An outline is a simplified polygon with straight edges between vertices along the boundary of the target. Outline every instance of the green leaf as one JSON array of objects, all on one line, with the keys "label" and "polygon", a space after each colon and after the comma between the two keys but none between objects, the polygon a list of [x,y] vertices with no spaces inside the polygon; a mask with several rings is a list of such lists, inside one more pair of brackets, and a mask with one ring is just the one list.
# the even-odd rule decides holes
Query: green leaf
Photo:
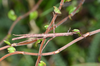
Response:
[{"label": "green leaf", "polygon": [[37,43],[40,43],[41,41],[42,40],[37,40]]},{"label": "green leaf", "polygon": [[8,41],[4,40],[5,43],[9,45],[10,45],[12,44]]},{"label": "green leaf", "polygon": [[71,16],[69,16],[69,19],[72,20]]},{"label": "green leaf", "polygon": [[[68,8],[67,6],[67,11],[69,11],[69,15],[70,14],[77,8],[73,6],[69,6]],[[75,12],[78,13],[80,11],[78,10]]]},{"label": "green leaf", "polygon": [[16,49],[15,48],[11,46],[12,47],[10,47],[7,49],[9,53],[12,53],[16,51]]},{"label": "green leaf", "polygon": [[14,20],[12,21],[16,20],[17,16],[16,16],[14,11],[12,10],[11,9],[8,13],[8,15],[9,19]]},{"label": "green leaf", "polygon": [[35,19],[38,17],[38,12],[36,11],[32,12],[31,12],[29,16],[30,18],[30,20]]},{"label": "green leaf", "polygon": [[64,0],[64,2],[70,2],[72,0]]},{"label": "green leaf", "polygon": [[80,30],[78,29],[74,29],[71,31],[76,32],[77,32],[78,35],[81,36]]},{"label": "green leaf", "polygon": [[76,8],[77,7],[73,7],[69,12],[70,15]]},{"label": "green leaf", "polygon": [[43,26],[47,29],[49,26],[50,25],[47,25]]},{"label": "green leaf", "polygon": [[80,32],[79,29],[73,29],[74,32]]},{"label": "green leaf", "polygon": [[40,42],[44,39],[40,39],[35,42],[35,46],[37,46],[37,44],[42,43]]},{"label": "green leaf", "polygon": [[58,14],[61,14],[61,12],[55,5],[54,7],[54,12]]},{"label": "green leaf", "polygon": [[42,61],[39,61],[41,62],[37,65],[40,66],[46,66],[46,63]]}]

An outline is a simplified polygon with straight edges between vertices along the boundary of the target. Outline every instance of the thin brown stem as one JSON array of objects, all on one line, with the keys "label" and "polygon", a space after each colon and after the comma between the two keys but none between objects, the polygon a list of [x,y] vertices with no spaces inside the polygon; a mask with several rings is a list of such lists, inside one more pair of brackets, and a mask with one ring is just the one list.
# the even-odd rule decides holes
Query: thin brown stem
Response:
[{"label": "thin brown stem", "polygon": [[42,53],[44,49],[50,41],[54,38],[56,37],[53,37],[49,39],[46,43],[42,49]]},{"label": "thin brown stem", "polygon": [[27,45],[33,43],[34,43],[38,40],[43,38],[37,38],[35,39],[28,40],[21,42],[17,43],[17,46]]},{"label": "thin brown stem", "polygon": [[15,51],[17,52],[10,53],[6,55],[1,58],[0,57],[0,62],[4,59],[8,57],[9,56],[17,54],[24,54],[37,56],[39,54],[37,53],[31,53],[20,51]]},{"label": "thin brown stem", "polygon": [[[45,38],[44,38],[39,49],[39,55],[37,60],[35,66],[38,66],[38,64],[40,61],[41,60],[42,48],[44,44],[45,40]],[[57,19],[57,14],[54,14],[54,15],[49,26],[45,32],[46,35],[48,33],[51,26],[52,24],[53,26],[53,22],[54,24],[56,17]],[[61,0],[59,8],[60,11],[64,2],[64,0]]]},{"label": "thin brown stem", "polygon": [[10,47],[10,45],[2,47],[1,46],[0,51]]},{"label": "thin brown stem", "polygon": [[76,32],[70,32],[66,33],[55,33],[43,34],[27,34],[19,35],[17,35],[21,37],[19,37],[11,39],[14,40],[26,38],[41,37],[44,38],[50,37],[54,37],[55,35],[55,37],[62,36],[67,36],[72,35],[78,33]]}]

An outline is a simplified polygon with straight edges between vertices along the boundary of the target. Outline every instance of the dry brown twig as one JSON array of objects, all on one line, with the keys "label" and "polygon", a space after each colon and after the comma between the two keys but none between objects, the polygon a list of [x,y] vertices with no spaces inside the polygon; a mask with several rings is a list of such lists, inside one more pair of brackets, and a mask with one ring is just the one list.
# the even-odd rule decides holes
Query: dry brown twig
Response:
[{"label": "dry brown twig", "polygon": [[77,33],[75,32],[70,32],[66,33],[55,33],[43,34],[29,34],[17,35],[14,36],[21,36],[19,37],[11,39],[14,40],[26,38],[38,37],[45,38],[49,37],[53,37],[56,36],[54,37],[63,36],[67,36],[72,35]]},{"label": "dry brown twig", "polygon": [[[53,17],[48,28],[47,29],[44,34],[36,34],[30,35],[32,34],[28,35],[30,34],[20,35],[18,36],[21,36],[13,39],[13,40],[25,38],[32,37],[36,37],[36,39],[28,42],[14,43],[11,45],[12,46],[26,45],[27,44],[32,43],[36,41],[37,41],[37,40],[42,38],[43,40],[41,44],[39,49],[39,53],[31,53],[22,51],[18,51],[11,53],[10,53],[6,55],[1,58],[0,57],[0,61],[1,61],[7,57],[15,54],[22,54],[31,55],[38,56],[37,61],[35,66],[38,66],[39,61],[40,63],[41,57],[42,56],[44,56],[56,54],[60,52],[73,44],[87,37],[97,33],[100,32],[100,29],[90,32],[89,32],[78,38],[72,41],[59,49],[55,51],[46,53],[42,53],[43,49],[45,48],[49,41],[50,41],[54,38],[58,36],[66,36],[67,34],[70,35],[75,34],[75,32],[73,33],[74,32],[64,33],[55,33],[55,28],[57,27],[66,21],[67,21],[68,18],[74,16],[75,15],[77,10],[81,7],[85,0],[81,0],[81,1],[75,10],[69,15],[63,19],[55,25],[55,23],[54,23],[57,17],[57,13],[56,15],[54,12]],[[14,23],[13,25],[10,29],[8,33],[8,35],[11,34],[12,30],[17,22],[21,19],[27,16],[28,16],[31,11],[34,11],[34,9],[30,11],[24,15],[22,16],[24,17],[19,17]],[[64,2],[64,0],[61,0],[59,8],[60,11]],[[52,38],[48,40],[46,44],[44,46],[45,39],[49,37],[53,37]],[[0,50],[3,50],[9,47],[11,46],[5,46],[3,47],[1,47]],[[40,1],[36,4],[38,4],[35,8],[36,10],[37,8],[42,1],[43,0],[38,0]],[[54,33],[50,34],[48,34],[52,29]],[[52,26],[53,24],[53,28]]]},{"label": "dry brown twig", "polygon": [[[38,64],[40,61],[41,60],[42,48],[44,44],[45,40],[45,38],[44,38],[40,46],[39,51],[39,55],[37,60],[35,66],[38,66]],[[50,28],[54,23],[56,18],[57,18],[57,13],[56,15],[54,12],[53,17],[51,21],[49,26],[45,32],[46,35],[48,33]],[[64,0],[61,0],[59,8],[60,11],[64,2]]]}]

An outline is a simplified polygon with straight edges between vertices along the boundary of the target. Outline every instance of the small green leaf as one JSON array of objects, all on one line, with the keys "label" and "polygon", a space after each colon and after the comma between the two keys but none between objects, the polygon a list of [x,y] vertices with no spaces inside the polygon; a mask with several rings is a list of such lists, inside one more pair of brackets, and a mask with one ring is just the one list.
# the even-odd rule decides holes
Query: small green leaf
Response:
[{"label": "small green leaf", "polygon": [[64,2],[70,2],[72,0],[64,0]]},{"label": "small green leaf", "polygon": [[[77,8],[73,6],[69,6],[68,8],[67,6],[67,11],[69,11],[69,15],[70,14]],[[80,11],[78,10],[75,12],[78,13]]]},{"label": "small green leaf", "polygon": [[12,44],[8,41],[4,40],[5,43],[9,45],[10,45]]},{"label": "small green leaf", "polygon": [[41,41],[42,40],[37,40],[37,43],[40,43]]},{"label": "small green leaf", "polygon": [[77,32],[78,35],[81,36],[80,30],[79,29],[75,29],[71,31],[76,32]]},{"label": "small green leaf", "polygon": [[49,26],[50,25],[47,25],[43,26],[47,29]]},{"label": "small green leaf", "polygon": [[72,20],[71,16],[69,16],[69,19]]},{"label": "small green leaf", "polygon": [[12,47],[10,47],[7,49],[9,53],[12,53],[16,51],[16,49],[15,48],[11,46]]},{"label": "small green leaf", "polygon": [[69,12],[70,15],[76,8],[77,7],[73,7]]},{"label": "small green leaf", "polygon": [[29,16],[30,18],[30,20],[35,19],[38,17],[38,12],[36,11],[32,12],[31,12]]},{"label": "small green leaf", "polygon": [[37,44],[42,43],[40,42],[44,39],[40,39],[35,42],[35,46],[37,46]]},{"label": "small green leaf", "polygon": [[11,9],[8,13],[8,15],[9,19],[14,20],[12,21],[16,20],[17,16],[16,16],[14,11],[12,10]]},{"label": "small green leaf", "polygon": [[61,12],[55,5],[54,7],[54,12],[58,14],[61,14]]},{"label": "small green leaf", "polygon": [[37,65],[40,66],[46,66],[46,63],[42,61],[39,61],[41,62]]},{"label": "small green leaf", "polygon": [[78,29],[73,29],[74,32],[80,32],[80,30]]}]

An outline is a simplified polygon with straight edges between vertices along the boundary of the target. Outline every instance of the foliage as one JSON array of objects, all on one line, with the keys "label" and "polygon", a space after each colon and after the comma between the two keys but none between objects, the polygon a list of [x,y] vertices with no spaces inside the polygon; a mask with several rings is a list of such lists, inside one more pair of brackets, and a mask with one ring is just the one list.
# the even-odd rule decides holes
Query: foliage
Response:
[{"label": "foliage", "polygon": [[9,53],[12,53],[16,51],[16,49],[15,48],[11,46],[12,47],[10,47],[7,49]]},{"label": "foliage", "polygon": [[46,63],[42,61],[41,60],[38,66],[46,66]]},{"label": "foliage", "polygon": [[10,10],[8,13],[8,17],[12,20],[14,20],[12,21],[16,20],[17,16],[15,14],[13,10]]},{"label": "foliage", "polygon": [[38,17],[38,12],[36,11],[32,12],[30,14],[30,20],[35,19]]},{"label": "foliage", "polygon": [[54,12],[58,14],[61,14],[61,12],[55,5],[54,7]]}]

